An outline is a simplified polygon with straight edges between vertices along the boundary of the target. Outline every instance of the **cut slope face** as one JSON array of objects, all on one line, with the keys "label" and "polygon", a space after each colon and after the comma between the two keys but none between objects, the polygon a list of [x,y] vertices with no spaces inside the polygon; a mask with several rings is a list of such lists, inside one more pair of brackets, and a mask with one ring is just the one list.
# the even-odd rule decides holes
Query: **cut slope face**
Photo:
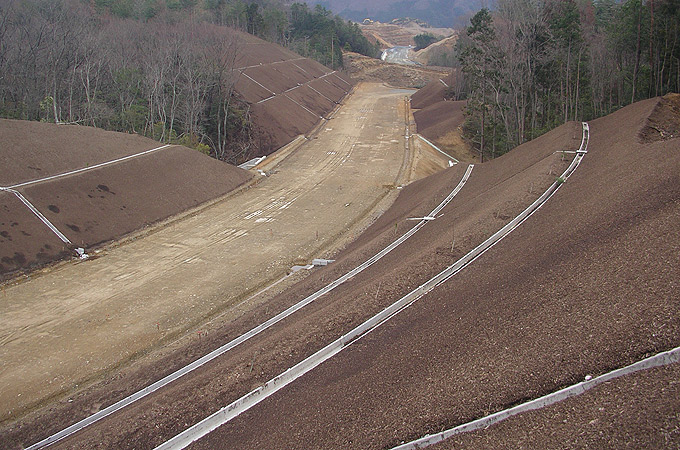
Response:
[{"label": "cut slope face", "polygon": [[644,127],[640,130],[639,137],[642,141],[646,143],[664,140],[668,140],[680,137],[680,94],[674,93],[670,93],[660,99],[648,119]]},{"label": "cut slope face", "polygon": [[449,71],[448,75],[440,77],[441,78],[432,81],[412,95],[411,100],[411,107],[415,109],[422,109],[432,105],[445,99],[445,93],[448,88],[454,84],[454,73]]},{"label": "cut slope face", "polygon": [[[3,168],[1,186],[12,189],[0,191],[0,277],[5,277],[17,271],[39,266],[73,254],[73,247],[87,248],[119,238],[142,227],[164,219],[227,193],[250,178],[247,172],[203,155],[194,150],[178,146],[163,146],[155,141],[137,136],[104,131],[88,127],[58,125],[24,121],[0,120],[0,133],[7,144],[0,151]],[[69,240],[62,240],[20,199],[19,194]]]},{"label": "cut slope face", "polygon": [[463,138],[461,128],[465,119],[464,115],[465,101],[449,101],[445,99],[447,90],[454,84],[456,74],[452,72],[448,76],[432,82],[411,96],[411,107],[418,110],[413,113],[418,133],[434,143],[443,150],[460,161],[469,162],[476,158],[469,145]]},{"label": "cut slope face", "polygon": [[288,143],[301,134],[307,134],[323,119],[328,115],[352,88],[353,84],[349,77],[339,72],[331,70],[314,60],[302,57],[278,45],[269,43],[253,36],[238,33],[242,40],[237,62],[235,90],[240,97],[249,104],[253,122],[258,134],[258,148],[253,152],[253,156],[267,155]]}]

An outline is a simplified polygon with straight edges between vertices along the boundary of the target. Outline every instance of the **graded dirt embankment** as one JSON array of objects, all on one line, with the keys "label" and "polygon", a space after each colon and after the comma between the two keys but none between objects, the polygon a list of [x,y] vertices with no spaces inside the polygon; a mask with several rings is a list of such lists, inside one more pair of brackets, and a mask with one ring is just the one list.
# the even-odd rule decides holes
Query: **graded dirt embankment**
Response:
[{"label": "graded dirt embankment", "polygon": [[244,101],[250,104],[250,111],[256,134],[257,147],[250,155],[254,157],[268,155],[290,142],[298,136],[310,133],[322,118],[334,110],[336,106],[352,89],[353,83],[349,77],[343,73],[331,70],[314,60],[303,57],[279,45],[270,43],[248,34],[232,31],[236,37],[235,83],[234,88],[238,96]]},{"label": "graded dirt embankment", "polygon": [[447,76],[434,80],[411,96],[411,106],[414,110],[413,114],[416,124],[417,132],[436,145],[446,153],[463,162],[471,162],[478,158],[472,150],[469,144],[463,139],[462,126],[465,119],[464,115],[465,101],[454,101],[446,100],[446,92],[455,82],[456,73],[449,73]]},{"label": "graded dirt embankment", "polygon": [[[0,133],[3,137],[0,160],[4,169],[0,175],[0,186],[12,187],[12,191],[0,191],[0,279],[75,255],[73,248],[82,247],[87,249],[115,239],[226,194],[250,179],[252,174],[182,146],[166,146],[140,136],[110,132],[88,127],[0,119]],[[13,191],[18,192],[29,202],[72,243],[64,242],[21,201]],[[139,154],[154,149],[158,150],[145,154]]]},{"label": "graded dirt embankment", "polygon": [[[127,363],[161,344],[166,344],[218,314],[228,311],[221,321],[231,321],[253,306],[247,303],[234,306],[264,286],[283,277],[294,264],[307,263],[314,257],[323,257],[350,237],[398,185],[405,181],[409,160],[404,148],[404,92],[377,85],[363,85],[318,133],[288,156],[257,185],[144,237],[106,251],[103,257],[77,264],[63,265],[29,282],[6,287],[0,295],[0,359],[3,365],[0,375],[0,402],[2,418],[8,420],[51,399],[59,399],[69,406],[65,396],[97,377],[111,376]],[[110,398],[122,391],[106,389],[105,397]],[[63,420],[71,420],[80,413],[68,413]],[[171,366],[153,370],[154,377]],[[63,423],[43,424],[45,430]],[[122,390],[138,386],[134,382]]]}]

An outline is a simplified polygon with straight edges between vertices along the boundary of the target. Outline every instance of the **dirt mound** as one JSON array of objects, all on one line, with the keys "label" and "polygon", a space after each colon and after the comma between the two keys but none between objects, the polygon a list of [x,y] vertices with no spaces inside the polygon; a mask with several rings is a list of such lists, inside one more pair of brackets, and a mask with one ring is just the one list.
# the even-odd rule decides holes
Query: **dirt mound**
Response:
[{"label": "dirt mound", "polygon": [[461,127],[464,121],[464,113],[465,101],[440,101],[425,108],[418,110],[413,113],[417,128],[417,132],[422,136],[433,142],[442,150],[460,161],[467,162],[473,162],[476,158],[469,145],[462,137],[462,131]]},{"label": "dirt mound", "polygon": [[449,70],[446,75],[432,81],[411,96],[411,107],[415,109],[422,109],[433,104],[444,100],[446,96],[446,91],[454,84],[455,74]]},{"label": "dirt mound", "polygon": [[[18,271],[34,268],[72,255],[75,247],[89,248],[116,239],[150,224],[167,218],[227,193],[251,178],[249,173],[184,147],[167,145],[161,148],[158,142],[138,136],[104,131],[90,127],[58,125],[24,121],[0,120],[0,133],[7,144],[0,149],[0,160],[6,169],[2,173],[1,186],[13,189],[0,191],[0,277],[5,278]],[[15,192],[21,195],[72,243],[65,242],[33,213]],[[61,176],[70,171],[79,172]]]},{"label": "dirt mound", "polygon": [[397,87],[410,88],[418,88],[426,85],[445,76],[447,72],[446,70],[387,63],[378,59],[370,58],[354,53],[349,52],[344,54],[345,67],[347,67],[350,77],[356,81],[381,82]]},{"label": "dirt mound", "polygon": [[639,133],[639,137],[642,142],[647,143],[671,139],[680,137],[680,94],[675,93],[671,93],[659,99],[657,104],[648,119],[645,125]]}]

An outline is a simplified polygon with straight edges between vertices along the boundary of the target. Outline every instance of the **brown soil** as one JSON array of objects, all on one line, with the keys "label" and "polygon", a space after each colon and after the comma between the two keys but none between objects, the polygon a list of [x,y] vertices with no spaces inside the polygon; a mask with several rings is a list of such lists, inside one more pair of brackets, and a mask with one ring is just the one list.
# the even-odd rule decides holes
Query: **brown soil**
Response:
[{"label": "brown soil", "polygon": [[[0,375],[2,419],[19,417],[36,408],[38,428],[8,425],[0,431],[0,440],[5,444],[33,441],[37,433],[49,432],[143,384],[173,368],[224,338],[251,327],[253,321],[271,313],[278,305],[265,303],[275,289],[262,296],[244,301],[263,287],[282,278],[293,264],[307,263],[314,257],[326,257],[386,208],[396,196],[395,186],[406,182],[410,157],[404,150],[404,93],[378,85],[362,85],[324,128],[292,152],[281,157],[278,167],[266,166],[269,175],[251,187],[149,235],[106,250],[102,257],[79,264],[66,264],[29,281],[0,291],[0,361],[4,362]],[[167,344],[166,350],[150,355],[135,367],[131,362]],[[105,380],[92,391],[82,391],[83,387],[97,380]]]},{"label": "brown soil", "polygon": [[[238,448],[385,448],[460,424],[582,380],[586,374],[596,375],[680,344],[680,303],[677,296],[680,271],[680,244],[676,238],[680,216],[680,151],[668,141],[639,145],[636,136],[659,100],[638,103],[592,123],[589,152],[578,170],[551,200],[518,229],[471,266],[388,323],[272,397],[195,444],[192,448],[213,448],[226,445]],[[531,142],[498,159],[477,167],[465,189],[428,233],[407,244],[394,255],[398,260],[380,265],[384,278],[356,280],[355,291],[348,289],[344,296],[395,298],[456,257],[447,252],[454,226],[463,252],[471,236],[470,215],[482,214],[483,236],[491,232],[490,218],[512,217],[522,201],[500,210],[486,202],[530,191],[533,178],[536,191],[544,188],[527,170],[507,167],[534,157],[578,144],[579,124],[570,124]],[[416,183],[402,193],[393,213],[405,211],[415,193],[450,174],[446,172]],[[617,421],[621,435],[640,433],[634,409]],[[674,420],[675,398],[656,395],[654,408],[663,408],[662,420]],[[538,432],[536,448],[551,440],[549,431]],[[600,431],[594,428],[590,437],[595,442]],[[641,433],[640,442],[654,444]],[[519,185],[504,185],[512,180]]]},{"label": "brown soil", "polygon": [[[472,162],[478,159],[467,142],[462,138],[462,125],[464,121],[464,113],[465,101],[450,101],[440,100],[435,102],[431,90],[427,97],[421,96],[417,104],[429,104],[422,109],[418,110],[413,113],[417,126],[418,133],[437,145],[442,150],[462,162]],[[418,91],[412,98],[411,104],[413,105],[413,97],[422,91]]]},{"label": "brown soil", "polygon": [[429,450],[494,448],[501,449],[533,448],[550,449],[591,449],[595,448],[610,449],[663,449],[680,448],[680,364],[653,369],[608,382],[578,397],[569,399],[547,408],[520,415],[484,430],[453,437],[438,445],[432,446]]},{"label": "brown soil", "polygon": [[360,81],[383,82],[392,86],[407,88],[419,88],[424,86],[434,80],[437,80],[447,75],[447,70],[441,69],[410,66],[388,63],[378,59],[370,58],[354,53],[346,52],[344,55],[345,66],[348,71],[351,78],[356,81]]},{"label": "brown soil", "polygon": [[[26,198],[76,246],[91,250],[100,244],[117,239],[134,231],[226,194],[251,178],[249,173],[184,147],[173,146],[152,153],[81,173],[17,188]],[[134,135],[107,132],[89,127],[58,125],[24,121],[0,120],[0,128],[6,143],[0,157],[8,170],[2,172],[5,186],[83,168],[158,147],[160,143]],[[73,251],[58,238],[10,192],[1,192],[0,197],[0,277],[6,278],[73,255]]]},{"label": "brown soil", "polygon": [[[459,274],[327,362],[196,443],[190,448],[347,449],[385,448],[460,424],[630,363],[645,356],[680,345],[680,302],[677,295],[680,272],[678,225],[680,221],[680,153],[672,140],[641,144],[636,137],[659,100],[643,101],[591,123],[590,146],[580,167],[558,192],[520,227]],[[532,202],[563,170],[569,160],[555,151],[579,148],[582,126],[572,121],[492,161],[476,166],[468,183],[441,215],[380,261],[306,309],[161,392],[59,443],[55,448],[152,448],[275,376],[421,284],[485,239]],[[1,433],[13,447],[33,441],[141,386],[250,328],[356,266],[415,223],[406,219],[428,213],[458,182],[466,167],[459,165],[404,187],[396,203],[328,265],[245,315],[219,320],[206,338],[168,349],[166,359],[152,361],[58,405],[34,419],[12,426]],[[640,431],[634,412],[623,414],[616,432],[636,434],[642,447],[655,443]],[[670,431],[677,425],[674,386],[668,398],[657,394],[653,407],[663,409]],[[548,431],[538,429],[535,447],[542,448],[552,441]],[[601,429],[578,429],[595,443]],[[630,404],[648,394],[641,389]]]},{"label": "brown soil", "polygon": [[680,137],[680,94],[674,93],[670,93],[660,99],[639,135],[640,140],[646,143],[672,139]]},{"label": "brown soil", "polygon": [[406,26],[375,22],[371,24],[361,24],[359,25],[363,33],[370,39],[379,43],[384,48],[399,46],[415,45],[414,36],[424,33],[429,33],[440,36],[449,36],[456,32],[450,28],[425,28],[413,22],[410,23]]},{"label": "brown soil", "polygon": [[[331,112],[342,99],[352,88],[353,83],[349,77],[339,72],[333,72],[319,63],[307,58],[303,58],[276,45],[263,42],[247,44],[245,52],[253,48],[259,50],[254,55],[250,55],[248,61],[251,65],[244,68],[240,71],[234,88],[242,99],[251,104],[252,119],[256,130],[257,149],[253,150],[251,156],[262,156],[270,154],[302,134],[309,134],[321,119]],[[258,62],[252,59],[256,56],[262,59]]]},{"label": "brown soil", "polygon": [[411,101],[411,107],[415,109],[422,109],[444,100],[445,98],[446,85],[453,86],[455,74],[449,70],[446,76],[442,77],[429,83],[412,96]]}]

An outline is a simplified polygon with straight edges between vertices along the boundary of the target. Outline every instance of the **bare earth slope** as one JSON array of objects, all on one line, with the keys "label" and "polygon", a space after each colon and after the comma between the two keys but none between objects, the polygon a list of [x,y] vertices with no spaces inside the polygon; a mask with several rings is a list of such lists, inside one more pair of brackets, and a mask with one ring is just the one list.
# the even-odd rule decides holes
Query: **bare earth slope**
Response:
[{"label": "bare earth slope", "polygon": [[233,31],[238,36],[239,46],[236,64],[234,89],[243,100],[250,103],[253,122],[258,134],[257,149],[253,151],[252,156],[267,155],[290,142],[297,136],[310,133],[320,120],[330,113],[348,92],[352,89],[353,83],[347,75],[331,70],[314,60],[303,57],[279,45],[270,43],[253,36]]},{"label": "bare earth slope", "polygon": [[[3,169],[0,180],[1,186],[12,187],[36,207],[73,245],[63,242],[10,191],[0,191],[0,277],[73,255],[73,247],[89,248],[121,237],[140,228],[171,216],[228,193],[252,177],[247,172],[181,146],[163,146],[157,142],[137,136],[104,131],[89,127],[58,125],[24,121],[0,120],[0,132],[3,142],[0,153]],[[94,166],[154,149],[159,150],[99,167]],[[75,170],[82,172],[64,176],[58,176]]]},{"label": "bare earth slope", "polygon": [[411,107],[417,109],[413,114],[418,133],[434,143],[442,150],[461,161],[468,162],[472,161],[476,158],[469,145],[463,138],[462,127],[464,120],[465,101],[445,101],[445,92],[454,82],[455,73],[451,73],[446,77],[432,81],[411,96]]},{"label": "bare earth slope", "polygon": [[447,74],[431,81],[425,86],[412,95],[411,100],[411,107],[415,109],[423,109],[445,99],[445,92],[448,87],[453,85],[453,73],[447,71]]},{"label": "bare earth slope", "polygon": [[[385,448],[460,424],[581,380],[588,374],[594,375],[634,362],[648,355],[680,345],[680,299],[677,294],[680,271],[678,228],[680,216],[680,148],[675,140],[642,145],[636,137],[659,98],[632,105],[591,124],[591,143],[581,167],[545,206],[475,263],[417,303],[328,362],[213,433],[190,448],[211,448],[226,444],[240,448]],[[459,230],[459,222],[491,197],[505,197],[509,191],[499,186],[465,205],[465,196],[458,198],[433,226]],[[418,258],[402,260],[411,280],[446,254],[443,232],[441,238],[420,245]],[[474,171],[471,179],[491,188],[498,179],[490,169],[520,158],[523,149],[549,142],[540,138]],[[675,420],[673,397],[644,395],[656,404],[660,422]],[[621,403],[622,412],[632,419],[615,423],[635,433],[634,403]],[[600,425],[581,432],[597,434],[615,424],[603,419]],[[609,445],[624,446],[626,433],[616,433]],[[362,291],[376,293],[376,286],[363,285]],[[549,150],[562,150],[562,145],[555,140]],[[392,295],[392,289],[383,286],[380,295]],[[394,208],[406,207],[401,197]],[[678,443],[676,433],[670,447]]]}]

